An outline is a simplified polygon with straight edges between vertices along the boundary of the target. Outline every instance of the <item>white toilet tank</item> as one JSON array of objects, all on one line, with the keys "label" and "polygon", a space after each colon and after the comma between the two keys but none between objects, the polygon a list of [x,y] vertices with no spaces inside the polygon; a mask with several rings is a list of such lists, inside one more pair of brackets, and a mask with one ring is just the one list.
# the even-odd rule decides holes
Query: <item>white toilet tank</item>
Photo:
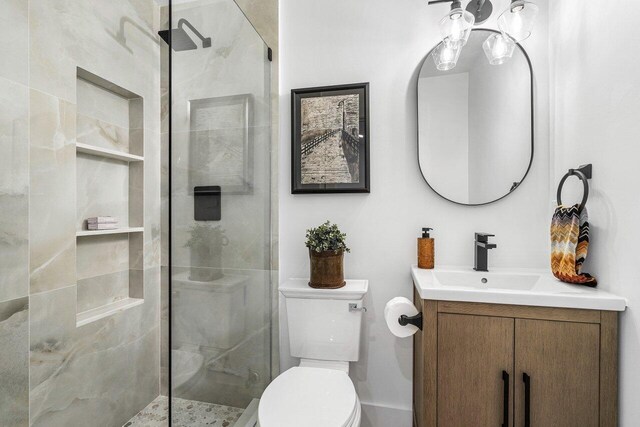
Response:
[{"label": "white toilet tank", "polygon": [[[361,334],[363,300],[368,288],[368,280],[347,280],[345,286],[339,289],[315,289],[308,286],[308,279],[291,279],[280,285],[279,291],[285,296],[290,348],[291,355],[299,358],[333,361],[357,361],[359,357]],[[356,308],[350,310],[349,304],[355,304]]]}]

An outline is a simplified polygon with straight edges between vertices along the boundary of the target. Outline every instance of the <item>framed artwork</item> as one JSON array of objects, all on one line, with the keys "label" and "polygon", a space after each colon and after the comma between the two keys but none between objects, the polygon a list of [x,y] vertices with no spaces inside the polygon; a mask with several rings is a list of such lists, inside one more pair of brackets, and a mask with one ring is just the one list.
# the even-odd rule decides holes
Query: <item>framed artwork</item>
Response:
[{"label": "framed artwork", "polygon": [[253,152],[251,131],[252,127],[252,114],[251,95],[244,94],[193,100],[189,102],[190,113],[189,160],[189,183],[190,191],[199,186],[219,186],[224,194],[250,194],[253,189]]},{"label": "framed artwork", "polygon": [[292,194],[315,193],[370,193],[369,162],[369,83],[354,84],[300,89],[292,90],[292,177],[291,190]]}]

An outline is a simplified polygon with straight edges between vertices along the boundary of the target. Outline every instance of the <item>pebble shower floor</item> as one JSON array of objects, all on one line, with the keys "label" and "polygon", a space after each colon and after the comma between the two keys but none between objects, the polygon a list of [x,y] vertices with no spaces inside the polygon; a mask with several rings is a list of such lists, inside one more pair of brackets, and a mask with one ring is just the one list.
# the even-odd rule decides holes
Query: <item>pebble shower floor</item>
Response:
[{"label": "pebble shower floor", "polygon": [[[172,427],[194,427],[199,426],[232,427],[243,413],[244,409],[189,400],[174,398],[172,410]],[[168,398],[163,395],[157,398],[124,425],[123,427],[168,427]]]}]

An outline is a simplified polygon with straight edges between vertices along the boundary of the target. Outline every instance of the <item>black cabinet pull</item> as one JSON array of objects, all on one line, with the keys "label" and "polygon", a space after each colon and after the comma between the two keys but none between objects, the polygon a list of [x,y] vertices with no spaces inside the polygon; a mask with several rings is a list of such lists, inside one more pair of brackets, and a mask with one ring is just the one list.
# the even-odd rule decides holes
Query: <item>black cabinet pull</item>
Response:
[{"label": "black cabinet pull", "polygon": [[503,422],[502,427],[509,427],[509,382],[510,384],[509,378],[509,374],[504,370],[502,371],[503,387],[504,395],[503,400],[504,398],[503,405]]},{"label": "black cabinet pull", "polygon": [[523,380],[525,388],[524,403],[524,427],[530,427],[531,424],[530,419],[530,400],[531,388],[530,384],[531,378],[527,373],[523,373]]}]

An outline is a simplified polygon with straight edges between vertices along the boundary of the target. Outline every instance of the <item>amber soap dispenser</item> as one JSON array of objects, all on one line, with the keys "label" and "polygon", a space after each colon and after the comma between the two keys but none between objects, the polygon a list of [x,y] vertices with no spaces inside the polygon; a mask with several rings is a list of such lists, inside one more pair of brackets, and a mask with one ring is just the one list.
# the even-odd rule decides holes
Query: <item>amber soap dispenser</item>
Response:
[{"label": "amber soap dispenser", "polygon": [[434,238],[430,237],[430,231],[434,230],[430,228],[422,228],[422,237],[417,239],[418,257],[418,268],[425,269],[434,269]]}]

